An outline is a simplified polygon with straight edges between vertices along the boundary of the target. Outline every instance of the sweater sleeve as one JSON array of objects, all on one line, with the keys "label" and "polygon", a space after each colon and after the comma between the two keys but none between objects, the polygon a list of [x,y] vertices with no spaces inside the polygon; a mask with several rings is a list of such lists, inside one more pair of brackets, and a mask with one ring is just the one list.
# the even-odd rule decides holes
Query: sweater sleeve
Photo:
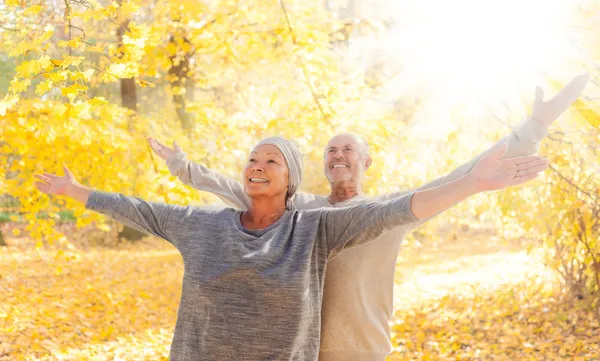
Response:
[{"label": "sweater sleeve", "polygon": [[[507,151],[503,159],[526,156],[535,154],[538,150],[540,142],[548,135],[547,128],[530,117],[523,122],[508,135],[499,141],[491,147],[468,162],[458,167],[448,174],[438,178],[422,186],[412,190],[402,191],[379,196],[375,197],[374,200],[379,201],[393,199],[415,191],[420,191],[430,189],[456,180],[470,172],[477,162],[489,152],[489,150],[503,143],[507,143],[508,147]],[[413,227],[417,226],[438,215],[443,212],[439,212],[434,216],[420,220],[412,225]]]},{"label": "sweater sleeve", "polygon": [[388,201],[374,202],[350,207],[340,208],[323,208],[321,214],[322,220],[325,224],[327,244],[330,252],[336,253],[345,248],[362,244],[373,240],[385,231],[390,230],[399,226],[410,224],[419,220],[411,211],[411,200],[414,193],[410,193],[403,196]]},{"label": "sweater sleeve", "polygon": [[147,202],[139,198],[126,196],[118,193],[111,193],[99,191],[92,191],[85,206],[88,209],[108,216],[119,222],[145,233],[163,238],[171,243],[179,249],[181,244],[184,240],[182,227],[178,226],[174,220],[180,220],[190,213],[190,207],[186,207],[161,203],[151,202]]},{"label": "sweater sleeve", "polygon": [[200,164],[188,160],[185,153],[181,152],[173,155],[167,158],[166,162],[170,172],[182,182],[198,190],[209,192],[214,194],[229,205],[239,209],[245,210],[249,208],[250,200],[244,191],[243,185],[238,182],[228,178]]}]

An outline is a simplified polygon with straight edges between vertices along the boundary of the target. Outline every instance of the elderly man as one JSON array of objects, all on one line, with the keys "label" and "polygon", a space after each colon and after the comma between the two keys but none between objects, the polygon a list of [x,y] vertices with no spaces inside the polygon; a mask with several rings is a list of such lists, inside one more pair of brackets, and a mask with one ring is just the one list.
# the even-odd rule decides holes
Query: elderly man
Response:
[{"label": "elderly man", "polygon": [[[320,361],[383,361],[391,350],[389,327],[393,314],[393,292],[396,261],[401,242],[409,231],[423,222],[398,227],[381,235],[377,241],[347,250],[330,261],[326,271],[321,330]],[[324,157],[324,170],[331,187],[330,195],[325,196],[299,192],[293,201],[298,209],[311,209],[325,207],[345,207],[369,202],[375,199],[364,196],[361,185],[364,175],[371,163],[367,144],[358,136],[351,134],[340,134],[333,137],[326,146]],[[547,134],[547,129],[578,97],[589,81],[589,73],[574,77],[551,101],[543,102],[543,90],[537,87],[532,115],[498,143],[508,143],[508,149],[503,159],[536,154],[540,142]],[[247,209],[249,201],[240,183],[222,176],[201,165],[189,161],[181,148],[174,143],[172,149],[151,138],[149,142],[155,153],[165,160],[172,174],[178,177],[182,182],[200,190],[214,193],[228,203],[242,209]],[[419,190],[435,187],[456,180],[467,173],[488,150],[448,174],[422,186]],[[405,192],[376,196],[375,200],[391,199]]]}]

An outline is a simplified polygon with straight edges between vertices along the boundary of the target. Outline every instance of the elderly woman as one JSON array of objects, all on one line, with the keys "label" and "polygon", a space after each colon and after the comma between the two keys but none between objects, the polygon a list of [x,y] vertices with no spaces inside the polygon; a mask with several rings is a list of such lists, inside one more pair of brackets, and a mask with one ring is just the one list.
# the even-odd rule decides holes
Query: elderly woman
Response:
[{"label": "elderly woman", "polygon": [[317,360],[319,348],[320,318],[324,274],[329,254],[372,240],[385,230],[432,215],[478,192],[502,188],[530,180],[547,167],[547,162],[539,157],[530,157],[520,166],[499,160],[506,148],[500,147],[481,160],[467,176],[444,186],[408,194],[394,200],[338,209],[294,210],[291,200],[301,181],[302,169],[301,155],[295,146],[285,139],[276,137],[263,140],[252,151],[243,172],[243,186],[252,202],[247,212],[229,208],[222,210],[148,202],[119,194],[97,191],[79,184],[67,167],[63,177],[50,174],[37,175],[36,187],[46,194],[63,194],[85,203],[88,209],[105,214],[125,224],[165,239],[173,244],[182,255],[185,269],[179,312],[170,354],[171,361],[218,360]]}]

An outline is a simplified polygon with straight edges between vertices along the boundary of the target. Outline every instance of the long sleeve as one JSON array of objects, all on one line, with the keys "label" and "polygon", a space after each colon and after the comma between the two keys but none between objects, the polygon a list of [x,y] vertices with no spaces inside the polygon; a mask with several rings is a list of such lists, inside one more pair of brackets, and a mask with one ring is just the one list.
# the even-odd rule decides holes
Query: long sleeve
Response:
[{"label": "long sleeve", "polygon": [[[378,201],[393,199],[415,191],[420,191],[430,189],[456,180],[469,173],[481,158],[486,155],[489,150],[502,143],[507,143],[508,147],[507,151],[503,158],[504,159],[532,155],[537,153],[540,142],[546,137],[548,133],[545,127],[538,122],[531,118],[528,118],[523,122],[508,135],[500,140],[494,145],[471,160],[455,169],[447,175],[438,178],[422,186],[415,189],[397,192],[379,196],[373,198]],[[412,226],[416,226],[433,217],[420,220]]]},{"label": "long sleeve", "polygon": [[373,240],[386,230],[390,230],[396,227],[419,221],[411,211],[411,200],[414,193],[410,193],[403,196],[387,201],[375,202],[337,209],[327,208],[322,209],[322,220],[325,224],[326,230],[326,238],[330,252],[339,252],[344,248],[358,245]]},{"label": "long sleeve", "polygon": [[175,154],[167,159],[166,163],[172,175],[177,176],[180,181],[198,190],[209,192],[214,194],[228,204],[239,209],[245,210],[249,208],[250,204],[250,200],[244,191],[242,184],[238,182],[223,176],[216,172],[204,166],[188,160],[185,153],[181,152]]},{"label": "long sleeve", "polygon": [[147,202],[141,199],[127,196],[117,193],[111,193],[99,191],[92,191],[85,206],[88,209],[108,216],[119,222],[145,233],[163,238],[179,248],[179,244],[184,237],[181,237],[181,228],[172,220],[181,220],[189,211],[189,207],[185,207],[161,203]]}]

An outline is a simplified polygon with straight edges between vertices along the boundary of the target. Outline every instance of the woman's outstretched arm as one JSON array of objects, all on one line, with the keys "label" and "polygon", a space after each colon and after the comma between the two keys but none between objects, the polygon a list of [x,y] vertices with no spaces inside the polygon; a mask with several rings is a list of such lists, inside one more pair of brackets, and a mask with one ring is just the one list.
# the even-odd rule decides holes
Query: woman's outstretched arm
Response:
[{"label": "woman's outstretched arm", "polygon": [[75,178],[73,174],[67,167],[63,167],[65,175],[63,176],[47,173],[35,176],[39,181],[35,183],[36,188],[44,193],[52,195],[64,195],[85,204],[86,208],[108,216],[119,222],[146,233],[160,237],[172,243],[179,248],[179,242],[185,237],[180,237],[180,228],[178,224],[189,212],[187,207],[145,201],[141,199],[127,196],[117,193],[102,192],[80,184]]}]

